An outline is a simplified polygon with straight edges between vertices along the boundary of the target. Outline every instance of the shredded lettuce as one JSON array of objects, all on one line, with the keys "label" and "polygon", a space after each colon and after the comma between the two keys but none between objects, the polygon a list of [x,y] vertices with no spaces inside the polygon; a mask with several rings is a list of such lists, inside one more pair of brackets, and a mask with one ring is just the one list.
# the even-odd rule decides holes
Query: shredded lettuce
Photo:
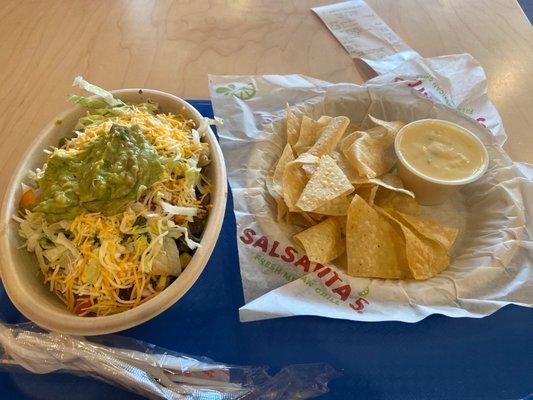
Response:
[{"label": "shredded lettuce", "polygon": [[28,251],[34,252],[36,247],[39,246],[39,240],[43,234],[43,220],[38,213],[27,213],[24,219],[20,219],[19,232],[20,236],[26,239],[26,243],[25,244]]},{"label": "shredded lettuce", "polygon": [[88,82],[81,76],[77,76],[74,80],[73,85],[99,96],[110,106],[113,107],[122,106],[126,104],[120,100],[114,98],[112,94],[104,89],[101,88]]},{"label": "shredded lettuce", "polygon": [[106,119],[105,117],[101,115],[91,114],[87,114],[87,115],[79,119],[75,127],[76,130],[82,130],[84,129],[88,126],[97,123],[102,122]]},{"label": "shredded lettuce", "polygon": [[173,228],[184,235],[184,239],[189,249],[193,250],[200,247],[202,246],[198,243],[189,238],[189,236],[188,229],[184,227],[177,225],[176,224]]},{"label": "shredded lettuce", "polygon": [[[207,193],[209,191],[210,187],[208,179],[201,174],[200,175],[200,179],[198,180],[197,187],[198,189],[202,195]],[[204,180],[206,184],[204,186],[203,182]]]},{"label": "shredded lettuce", "polygon": [[152,236],[150,242],[142,254],[140,260],[140,267],[141,271],[146,272],[151,272],[153,263],[155,258],[156,258],[160,251],[163,246],[163,241],[164,237],[168,234],[168,232],[164,232],[157,236]]},{"label": "shredded lettuce", "polygon": [[57,247],[49,248],[51,249],[44,250],[43,254],[49,262],[54,262],[58,260],[61,256],[67,249],[63,246],[61,245],[57,245]]},{"label": "shredded lettuce", "polygon": [[156,103],[152,102],[148,101],[150,102],[142,103],[142,106],[149,112],[153,114],[156,114],[159,110],[159,105]]},{"label": "shredded lettuce", "polygon": [[43,252],[40,246],[36,246],[35,251],[36,256],[39,264],[39,266],[43,272],[44,273],[45,272],[47,268],[47,264],[46,264],[43,256]]},{"label": "shredded lettuce", "polygon": [[93,284],[96,282],[100,274],[100,270],[101,268],[99,263],[93,259],[91,258],[88,263],[86,268],[84,270],[82,276],[82,281],[87,282]]},{"label": "shredded lettuce", "polygon": [[220,117],[216,117],[213,119],[206,117],[205,117],[200,120],[200,123],[197,129],[201,137],[205,137],[204,136],[207,131],[208,126],[214,126],[218,128],[222,126],[223,125],[223,121]]},{"label": "shredded lettuce", "polygon": [[157,275],[163,275],[178,276],[182,271],[180,255],[175,241],[171,238],[167,236],[163,238],[163,245],[162,249],[153,260],[152,265],[151,273]]},{"label": "shredded lettuce", "polygon": [[188,188],[193,194],[195,189],[198,185],[200,178],[201,169],[196,167],[189,167],[185,172],[184,177],[185,175],[185,180],[187,188]]},{"label": "shredded lettuce", "polygon": [[160,200],[160,204],[163,210],[167,213],[173,215],[177,215],[189,217],[191,219],[196,216],[198,211],[197,207],[181,206],[175,206]]},{"label": "shredded lettuce", "polygon": [[67,101],[87,107],[89,110],[86,116],[79,119],[75,129],[78,130],[82,130],[91,125],[102,122],[111,116],[119,116],[124,114],[126,104],[122,101],[113,97],[111,93],[101,88],[86,81],[81,76],[77,76],[73,82],[73,86],[77,86],[91,93],[101,97],[101,98],[94,98],[72,94],[67,97]]},{"label": "shredded lettuce", "polygon": [[93,115],[106,116],[104,117],[117,116],[124,115],[124,107],[120,106],[119,107],[109,108],[101,108],[93,110],[90,114]]},{"label": "shredded lettuce", "polygon": [[79,104],[85,107],[92,108],[104,108],[106,107],[106,103],[98,99],[96,99],[88,97],[72,94],[67,97],[67,101],[72,103]]},{"label": "shredded lettuce", "polygon": [[200,143],[200,133],[196,129],[192,129],[191,132],[192,138],[194,143],[199,145]]},{"label": "shredded lettuce", "polygon": [[57,237],[56,239],[56,243],[61,245],[63,246],[73,254],[76,259],[79,259],[81,255],[79,251],[75,245],[70,241],[66,238],[64,234],[60,232]]}]

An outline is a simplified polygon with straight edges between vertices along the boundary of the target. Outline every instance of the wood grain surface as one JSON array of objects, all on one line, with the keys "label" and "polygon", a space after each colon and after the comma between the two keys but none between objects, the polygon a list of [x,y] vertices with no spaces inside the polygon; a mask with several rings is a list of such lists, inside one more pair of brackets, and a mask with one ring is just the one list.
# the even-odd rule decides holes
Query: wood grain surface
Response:
[{"label": "wood grain surface", "polygon": [[[360,83],[365,80],[347,54],[309,7],[329,3],[325,0],[297,1],[272,0],[196,1],[138,1],[42,0],[36,1],[0,0],[0,193],[2,195],[13,170],[22,153],[44,125],[68,106],[64,101],[74,77],[79,74],[106,88],[143,87],[167,91],[184,98],[208,98],[207,74],[230,74],[299,73],[334,82],[342,81]],[[484,66],[489,82],[489,96],[501,113],[509,138],[505,148],[515,160],[533,162],[533,29],[514,0],[367,0],[371,7],[413,48],[425,56],[469,52]]]}]

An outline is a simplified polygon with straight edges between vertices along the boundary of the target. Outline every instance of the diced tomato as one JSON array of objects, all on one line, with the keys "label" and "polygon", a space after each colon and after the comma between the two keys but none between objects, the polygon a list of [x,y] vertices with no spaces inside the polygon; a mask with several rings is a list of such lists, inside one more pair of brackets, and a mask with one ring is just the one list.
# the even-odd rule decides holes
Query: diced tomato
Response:
[{"label": "diced tomato", "polygon": [[86,312],[93,304],[89,296],[83,296],[79,298],[78,297],[77,303],[75,309],[75,314],[80,315]]},{"label": "diced tomato", "polygon": [[20,200],[20,207],[24,209],[30,210],[34,208],[37,203],[37,197],[35,191],[32,189],[28,189],[28,190],[24,192]]}]

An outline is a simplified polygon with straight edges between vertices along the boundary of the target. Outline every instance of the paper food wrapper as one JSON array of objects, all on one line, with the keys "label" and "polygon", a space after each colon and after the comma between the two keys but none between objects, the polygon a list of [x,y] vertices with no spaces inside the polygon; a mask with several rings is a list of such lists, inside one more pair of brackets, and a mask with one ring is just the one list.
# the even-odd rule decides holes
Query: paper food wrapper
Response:
[{"label": "paper food wrapper", "polygon": [[[510,303],[532,307],[531,268],[533,264],[532,222],[527,218],[533,211],[533,167],[513,162],[501,148],[506,137],[498,113],[486,96],[486,80],[483,70],[470,55],[462,55],[423,59],[401,42],[396,35],[388,35],[383,23],[364,2],[355,1],[313,10],[321,16],[334,34],[338,29],[358,32],[355,42],[344,46],[352,53],[358,47],[364,50],[351,54],[363,59],[382,74],[365,85],[334,84],[299,75],[235,76],[210,76],[210,88],[215,115],[223,119],[223,124],[218,130],[233,195],[241,275],[246,304],[240,310],[241,322],[297,315],[312,315],[353,320],[376,321],[393,320],[415,322],[435,313],[456,317],[483,317]],[[490,163],[487,173],[478,181],[466,187],[445,204],[435,207],[423,207],[422,213],[446,225],[458,228],[460,233],[452,252],[452,262],[448,269],[427,281],[389,280],[350,277],[336,265],[323,265],[308,261],[303,250],[290,239],[300,228],[276,222],[276,204],[267,191],[265,180],[279,157],[286,142],[284,121],[286,102],[298,113],[317,118],[323,115],[346,115],[353,123],[369,127],[368,114],[384,120],[401,120],[407,122],[425,118],[438,118],[457,123],[474,132],[488,148]]]}]

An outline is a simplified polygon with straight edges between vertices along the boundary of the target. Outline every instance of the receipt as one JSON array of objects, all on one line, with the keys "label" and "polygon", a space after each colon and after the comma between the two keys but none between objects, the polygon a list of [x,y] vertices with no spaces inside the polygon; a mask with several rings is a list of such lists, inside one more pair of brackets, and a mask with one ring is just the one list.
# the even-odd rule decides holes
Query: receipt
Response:
[{"label": "receipt", "polygon": [[353,59],[361,59],[380,74],[394,68],[405,60],[420,57],[417,52],[413,50],[362,0],[354,0],[350,1],[311,8],[318,15],[328,28],[350,55]]},{"label": "receipt", "polygon": [[362,0],[353,0],[345,2],[312,8],[353,59],[361,60],[373,69],[379,75],[366,82],[373,84],[383,84],[401,81],[421,94],[437,102],[460,111],[492,131],[499,144],[503,144],[506,138],[501,119],[493,105],[487,98],[486,92],[478,93],[479,88],[486,87],[486,77],[481,65],[470,54],[463,54],[424,58],[411,48]]}]

